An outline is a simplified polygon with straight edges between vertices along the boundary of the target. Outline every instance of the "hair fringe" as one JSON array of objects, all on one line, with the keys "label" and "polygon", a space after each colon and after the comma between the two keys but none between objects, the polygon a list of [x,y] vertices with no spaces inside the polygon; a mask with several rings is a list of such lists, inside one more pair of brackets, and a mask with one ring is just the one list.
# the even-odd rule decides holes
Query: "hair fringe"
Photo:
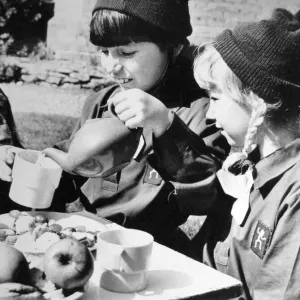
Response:
[{"label": "hair fringe", "polygon": [[175,35],[151,24],[137,17],[128,15],[114,10],[101,9],[96,11],[93,15],[90,24],[90,42],[97,46],[110,47],[126,45],[132,42],[153,42],[162,48],[166,48],[180,44],[188,45],[188,41],[185,39],[183,40]]}]

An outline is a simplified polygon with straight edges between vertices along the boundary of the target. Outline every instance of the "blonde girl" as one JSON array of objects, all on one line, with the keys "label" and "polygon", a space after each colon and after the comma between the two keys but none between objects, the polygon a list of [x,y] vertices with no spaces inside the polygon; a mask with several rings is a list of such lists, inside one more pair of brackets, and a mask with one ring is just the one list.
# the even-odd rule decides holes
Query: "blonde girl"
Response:
[{"label": "blonde girl", "polygon": [[[241,299],[300,299],[300,293],[297,280],[300,275],[299,257],[300,247],[300,129],[299,125],[300,115],[300,11],[294,15],[285,9],[276,9],[270,19],[241,25],[232,30],[224,30],[212,43],[202,46],[195,64],[195,77],[200,87],[208,91],[210,98],[210,106],[206,117],[215,119],[218,128],[231,146],[231,153],[223,164],[223,170],[217,172],[220,188],[217,201],[223,204],[221,209],[213,213],[209,213],[203,226],[193,241],[192,255],[206,264],[238,279],[244,284]],[[223,209],[226,202],[228,209]]]}]

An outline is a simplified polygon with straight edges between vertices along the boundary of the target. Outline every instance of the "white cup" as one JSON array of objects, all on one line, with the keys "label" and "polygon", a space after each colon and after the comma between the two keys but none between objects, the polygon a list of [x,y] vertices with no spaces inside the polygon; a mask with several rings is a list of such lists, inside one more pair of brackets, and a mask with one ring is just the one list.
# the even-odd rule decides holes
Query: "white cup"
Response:
[{"label": "white cup", "polygon": [[12,172],[12,181],[9,196],[14,202],[27,207],[37,209],[43,209],[51,206],[52,201],[55,190],[58,186],[61,176],[62,170],[60,166],[50,158],[44,157],[42,165],[36,164],[36,162],[41,153],[40,151],[32,150],[24,150],[16,153]]},{"label": "white cup", "polygon": [[113,292],[126,293],[137,292],[146,288],[147,284],[147,271],[151,257],[153,244],[153,236],[143,231],[132,229],[117,229],[115,230],[109,230],[98,234],[97,253],[97,262],[100,269],[100,286],[105,289]]}]

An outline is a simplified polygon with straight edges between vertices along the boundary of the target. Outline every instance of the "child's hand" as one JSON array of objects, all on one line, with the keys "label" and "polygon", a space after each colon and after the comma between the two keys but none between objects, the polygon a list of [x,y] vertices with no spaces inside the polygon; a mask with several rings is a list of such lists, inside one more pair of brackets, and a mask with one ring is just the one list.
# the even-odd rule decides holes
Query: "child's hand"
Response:
[{"label": "child's hand", "polygon": [[0,179],[4,181],[8,181],[8,182],[12,181],[12,176],[11,178],[12,170],[11,168],[14,160],[15,154],[23,150],[22,148],[19,148],[8,145],[3,145],[5,146],[0,146]]},{"label": "child's hand", "polygon": [[25,285],[18,283],[14,283],[10,282],[8,283],[1,283],[0,286],[0,298],[3,299],[27,300],[40,300],[45,299],[40,292],[37,291],[37,289],[31,286]]},{"label": "child's hand", "polygon": [[141,90],[137,89],[132,89],[124,91],[117,94],[110,100],[114,105],[114,109],[119,118],[124,122],[127,127],[132,128],[142,127],[147,128],[151,128],[156,136],[158,136],[164,133],[170,125],[172,121],[172,115],[167,108],[161,101],[147,93]]}]

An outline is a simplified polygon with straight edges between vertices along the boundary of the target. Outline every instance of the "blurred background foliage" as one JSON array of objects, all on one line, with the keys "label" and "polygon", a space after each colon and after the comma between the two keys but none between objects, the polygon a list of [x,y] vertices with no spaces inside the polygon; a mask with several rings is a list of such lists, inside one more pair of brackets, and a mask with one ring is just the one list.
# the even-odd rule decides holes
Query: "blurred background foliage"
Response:
[{"label": "blurred background foliage", "polygon": [[47,37],[47,24],[54,14],[54,0],[0,0],[0,54],[5,55],[14,55],[24,57],[40,55],[42,59],[47,53],[45,45]]}]

